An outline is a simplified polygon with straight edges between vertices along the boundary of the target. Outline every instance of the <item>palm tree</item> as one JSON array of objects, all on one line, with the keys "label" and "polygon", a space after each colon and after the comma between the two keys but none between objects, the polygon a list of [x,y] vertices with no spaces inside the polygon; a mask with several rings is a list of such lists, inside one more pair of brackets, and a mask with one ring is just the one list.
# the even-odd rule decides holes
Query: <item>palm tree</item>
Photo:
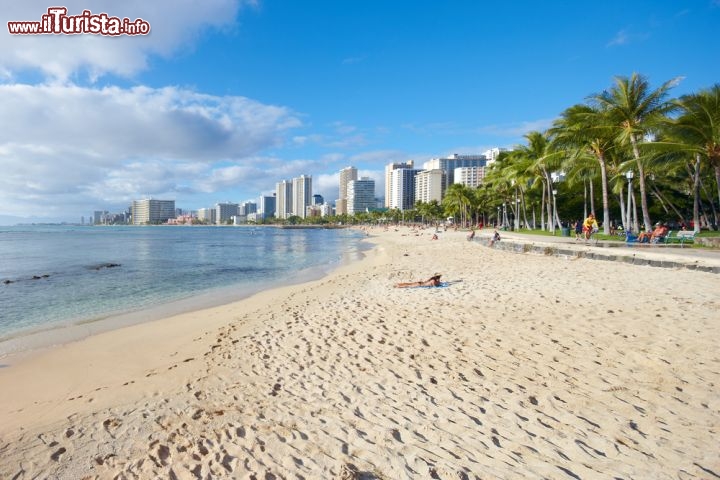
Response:
[{"label": "palm tree", "polygon": [[559,218],[557,214],[553,209],[553,201],[554,197],[551,174],[557,171],[560,166],[561,152],[554,149],[549,141],[547,133],[542,133],[535,131],[531,131],[524,136],[528,142],[528,146],[518,146],[512,153],[512,157],[517,161],[528,161],[527,171],[536,179],[539,179],[543,186],[542,202],[547,209],[547,213],[549,230],[554,233],[556,224]]},{"label": "palm tree", "polygon": [[459,214],[460,216],[460,224],[464,226],[469,215],[471,204],[471,199],[472,193],[468,187],[462,184],[451,184],[448,188],[442,202],[444,208],[447,214],[454,217]]},{"label": "palm tree", "polygon": [[[718,189],[718,197],[720,201],[720,83],[691,95],[686,95],[675,101],[675,105],[679,108],[680,114],[671,126],[674,136],[680,140],[682,150],[692,155],[695,159],[694,186],[694,212],[695,230],[699,231],[698,212],[698,203],[700,183],[699,175],[701,164],[706,163],[714,170],[716,185]],[[715,218],[716,226],[719,218]]]},{"label": "palm tree", "polygon": [[606,111],[596,106],[578,104],[565,110],[562,114],[560,119],[556,120],[549,133],[556,148],[565,149],[569,155],[568,165],[572,170],[572,166],[582,162],[587,155],[591,155],[597,162],[600,170],[603,211],[603,229],[605,234],[610,234],[610,223],[607,155],[614,146],[614,132],[608,125],[608,117]]},{"label": "palm tree", "polygon": [[670,88],[677,84],[677,79],[670,80],[652,91],[646,78],[634,72],[630,77],[616,77],[614,86],[610,89],[590,97],[596,104],[607,111],[611,124],[616,128],[618,140],[623,144],[628,144],[632,147],[633,155],[637,165],[642,212],[646,231],[650,231],[652,227],[648,208],[645,177],[645,169],[640,152],[639,145],[647,134],[651,133],[662,121],[673,108],[672,104],[666,100]]}]

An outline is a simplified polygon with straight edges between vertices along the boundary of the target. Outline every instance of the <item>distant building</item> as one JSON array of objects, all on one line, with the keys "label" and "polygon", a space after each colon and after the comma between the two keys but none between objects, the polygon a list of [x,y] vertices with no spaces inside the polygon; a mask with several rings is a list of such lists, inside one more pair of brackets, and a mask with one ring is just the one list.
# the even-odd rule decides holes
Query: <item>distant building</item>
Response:
[{"label": "distant building", "polygon": [[354,215],[355,213],[368,211],[376,209],[377,204],[375,197],[375,181],[367,177],[364,177],[359,180],[350,180],[347,185],[347,211],[348,215]]},{"label": "distant building", "polygon": [[238,212],[239,216],[248,216],[249,214],[256,213],[257,211],[257,204],[253,202],[244,202],[239,205]]},{"label": "distant building", "polygon": [[389,208],[396,208],[402,210],[408,210],[413,208],[415,201],[415,176],[420,170],[408,168],[391,169],[390,181]]},{"label": "distant building", "polygon": [[132,213],[132,222],[134,225],[155,224],[163,223],[172,218],[175,218],[175,200],[170,200],[145,199],[133,201],[131,209]]},{"label": "distant building", "polygon": [[301,175],[300,177],[293,178],[292,189],[292,195],[293,199],[292,208],[292,213],[302,218],[306,218],[307,214],[306,207],[311,205],[312,193],[312,176]]},{"label": "distant building", "polygon": [[276,184],[276,217],[279,219],[284,219],[288,218],[292,215],[293,197],[293,185],[291,181],[283,180]]},{"label": "distant building", "polygon": [[324,199],[322,195],[317,194],[313,194],[312,197],[312,205],[321,205],[324,203]]},{"label": "distant building", "polygon": [[336,214],[340,215],[348,213],[348,195],[347,191],[349,182],[358,179],[358,172],[356,168],[352,166],[348,166],[339,171],[339,197],[336,203]]},{"label": "distant building", "polygon": [[454,182],[460,184],[473,188],[475,188],[482,184],[483,179],[485,175],[485,171],[486,167],[459,167],[455,169],[454,176]]},{"label": "distant building", "polygon": [[212,224],[216,223],[216,208],[200,208],[197,212],[197,219],[203,223]]},{"label": "distant building", "polygon": [[102,224],[104,223],[103,218],[108,212],[106,211],[94,211],[93,214],[93,224],[98,225]]},{"label": "distant building", "polygon": [[449,185],[455,183],[454,176],[455,169],[461,167],[471,167],[486,166],[487,161],[485,155],[481,154],[473,155],[465,155],[453,154],[452,156],[432,159],[423,164],[423,169],[428,170],[439,169],[444,171],[447,176],[447,184]]},{"label": "distant building", "polygon": [[384,204],[386,208],[395,208],[391,206],[391,184],[392,180],[391,176],[393,171],[399,169],[414,169],[414,164],[412,160],[411,160],[407,162],[395,163],[391,163],[386,165],[385,172],[385,191]]},{"label": "distant building", "polygon": [[239,205],[236,203],[226,202],[228,203],[217,203],[215,206],[216,213],[215,218],[215,224],[224,224],[230,221],[233,217],[238,215],[238,211]]},{"label": "distant building", "polygon": [[258,206],[257,211],[256,220],[260,221],[275,216],[276,204],[276,196],[265,196],[261,195],[258,200]]},{"label": "distant building", "polygon": [[484,152],[484,156],[486,157],[487,161],[486,166],[489,166],[497,160],[498,155],[502,152],[508,151],[508,149],[504,148],[496,148],[498,147],[487,150],[488,151]]},{"label": "distant building", "polygon": [[415,194],[414,203],[421,202],[428,203],[434,200],[441,202],[447,186],[446,181],[447,177],[443,170],[437,169],[419,171],[415,177]]}]

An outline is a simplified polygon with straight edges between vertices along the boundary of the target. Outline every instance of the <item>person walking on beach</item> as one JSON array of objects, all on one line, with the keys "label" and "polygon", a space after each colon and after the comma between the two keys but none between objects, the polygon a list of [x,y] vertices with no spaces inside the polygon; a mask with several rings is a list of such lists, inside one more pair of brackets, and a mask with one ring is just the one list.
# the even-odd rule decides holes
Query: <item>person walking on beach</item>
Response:
[{"label": "person walking on beach", "polygon": [[574,226],[575,233],[576,237],[574,238],[579,241],[582,237],[583,227],[583,222],[579,220],[576,220]]}]

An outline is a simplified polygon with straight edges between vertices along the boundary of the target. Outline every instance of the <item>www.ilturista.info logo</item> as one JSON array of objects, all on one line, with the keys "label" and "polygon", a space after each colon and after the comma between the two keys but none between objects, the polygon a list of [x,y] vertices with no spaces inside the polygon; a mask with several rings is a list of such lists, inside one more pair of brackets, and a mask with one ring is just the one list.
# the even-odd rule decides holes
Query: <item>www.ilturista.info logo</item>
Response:
[{"label": "www.ilturista.info logo", "polygon": [[105,13],[94,14],[89,10],[85,10],[79,15],[67,15],[67,7],[51,7],[47,9],[47,14],[43,14],[40,21],[11,21],[7,22],[9,34],[18,35],[63,34],[90,34],[115,36],[122,35],[147,35],[150,31],[150,24],[140,18],[133,20],[111,16]]}]

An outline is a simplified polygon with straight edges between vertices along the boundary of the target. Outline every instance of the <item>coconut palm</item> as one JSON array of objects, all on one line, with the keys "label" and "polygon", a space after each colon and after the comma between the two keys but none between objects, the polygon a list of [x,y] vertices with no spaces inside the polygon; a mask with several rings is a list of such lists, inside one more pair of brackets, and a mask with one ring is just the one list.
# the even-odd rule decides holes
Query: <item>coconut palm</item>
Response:
[{"label": "coconut palm", "polygon": [[632,148],[633,155],[637,165],[643,222],[647,231],[652,229],[647,200],[645,172],[645,167],[639,146],[647,134],[652,133],[674,107],[667,99],[669,90],[677,83],[677,78],[666,82],[656,89],[652,90],[646,78],[634,72],[630,77],[616,77],[614,86],[610,89],[591,97],[591,100],[608,113],[611,125],[616,129],[618,140],[623,144],[629,144]]},{"label": "coconut palm", "polygon": [[529,172],[536,181],[539,180],[543,186],[542,203],[547,209],[548,226],[550,231],[555,232],[555,225],[559,223],[559,218],[557,214],[553,209],[553,183],[551,174],[556,172],[560,169],[561,152],[554,149],[549,141],[547,133],[543,133],[536,131],[531,131],[524,136],[529,144],[519,146],[512,152],[512,156],[516,161],[523,162],[528,162],[526,172]]},{"label": "coconut palm", "polygon": [[447,214],[454,217],[458,215],[460,216],[460,224],[464,226],[469,215],[471,206],[471,201],[472,193],[468,187],[462,184],[453,184],[449,186],[443,199],[442,204]]},{"label": "coconut palm", "polygon": [[600,171],[603,211],[603,229],[605,234],[610,234],[610,222],[607,153],[615,147],[615,133],[609,125],[608,115],[606,111],[596,106],[578,104],[565,110],[554,124],[549,133],[556,148],[566,150],[568,154],[567,168],[581,176],[582,171],[587,173],[587,169],[576,169],[572,167],[582,165],[589,154],[596,160]]},{"label": "coconut palm", "polygon": [[[716,185],[718,189],[718,197],[720,201],[720,84],[716,84],[708,89],[702,90],[694,94],[683,96],[675,102],[680,114],[671,125],[673,136],[680,141],[680,149],[694,156],[696,166],[694,186],[695,199],[694,216],[698,216],[698,202],[700,183],[699,175],[701,164],[706,163],[714,170]],[[694,218],[696,231],[699,227],[698,218]],[[719,220],[715,218],[716,226]]]}]

